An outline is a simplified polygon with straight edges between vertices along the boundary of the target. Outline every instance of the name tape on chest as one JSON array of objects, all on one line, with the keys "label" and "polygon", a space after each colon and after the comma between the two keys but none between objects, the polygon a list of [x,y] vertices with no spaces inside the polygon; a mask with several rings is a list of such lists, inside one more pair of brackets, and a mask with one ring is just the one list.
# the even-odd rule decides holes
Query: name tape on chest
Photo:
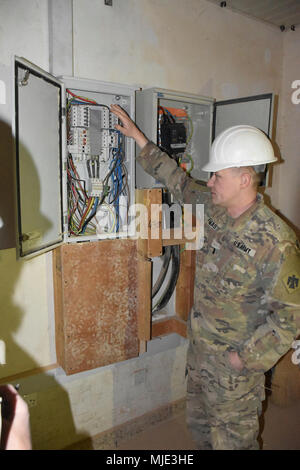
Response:
[{"label": "name tape on chest", "polygon": [[212,228],[214,230],[219,230],[219,226],[216,224],[212,218],[209,218],[208,221],[208,223],[211,229]]},{"label": "name tape on chest", "polygon": [[252,249],[252,248],[247,246],[243,241],[234,240],[233,244],[234,244],[235,248],[236,247],[240,250],[252,257],[254,257],[256,253],[256,250]]}]

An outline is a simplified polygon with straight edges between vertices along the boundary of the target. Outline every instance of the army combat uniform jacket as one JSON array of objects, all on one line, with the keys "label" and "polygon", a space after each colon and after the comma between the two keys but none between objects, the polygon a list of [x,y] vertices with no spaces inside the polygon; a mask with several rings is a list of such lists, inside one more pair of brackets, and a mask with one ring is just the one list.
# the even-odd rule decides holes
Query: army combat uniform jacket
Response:
[{"label": "army combat uniform jacket", "polygon": [[204,344],[217,351],[237,351],[244,364],[244,373],[250,370],[260,372],[268,371],[291,347],[292,342],[300,333],[300,257],[299,246],[294,232],[264,204],[261,195],[258,195],[257,202],[236,219],[231,218],[224,208],[212,204],[210,192],[198,182],[190,177],[169,157],[150,141],[143,149],[137,159],[145,171],[164,184],[180,204],[204,204],[204,243],[202,249],[197,252],[194,301],[189,324],[190,334],[194,341],[200,340]]}]

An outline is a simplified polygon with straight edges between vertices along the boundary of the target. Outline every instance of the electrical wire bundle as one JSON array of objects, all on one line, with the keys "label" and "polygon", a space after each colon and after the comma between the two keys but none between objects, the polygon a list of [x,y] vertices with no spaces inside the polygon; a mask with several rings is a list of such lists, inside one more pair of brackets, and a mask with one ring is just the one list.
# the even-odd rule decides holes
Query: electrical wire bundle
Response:
[{"label": "electrical wire bundle", "polygon": [[[67,163],[68,199],[68,223],[70,234],[73,235],[93,234],[97,233],[97,225],[101,214],[109,214],[110,227],[105,226],[103,231],[110,233],[114,231],[118,232],[120,228],[119,199],[121,194],[129,196],[128,175],[127,169],[124,163],[124,142],[121,133],[115,129],[104,129],[107,131],[117,133],[117,146],[109,148],[109,164],[103,165],[106,169],[106,174],[101,182],[102,189],[101,193],[96,197],[88,196],[87,181],[80,177],[71,153],[68,154]],[[88,178],[92,180],[96,179],[100,180],[100,155],[92,155],[86,159],[85,164]],[[72,105],[76,105],[88,103],[90,105],[103,107],[109,109],[106,105],[99,104],[93,100],[76,95],[69,90],[66,91],[72,96],[67,105],[68,115]],[[70,128],[68,128],[68,143],[72,143]]]},{"label": "electrical wire bundle", "polygon": [[[180,269],[180,245],[175,245],[173,246],[168,246],[164,248],[164,252],[162,258],[163,263],[158,277],[152,289],[152,314],[158,312],[165,307],[171,298],[176,286],[179,275]],[[163,202],[171,206],[171,195],[166,189],[163,193]],[[166,279],[169,268],[171,262],[171,268],[169,278],[164,289],[160,294],[157,301],[154,303],[155,296],[159,294]],[[172,219],[170,221],[170,228],[174,227],[174,223]]]},{"label": "electrical wire bundle", "polygon": [[120,197],[122,194],[127,196],[129,195],[128,176],[128,172],[126,167],[124,164],[124,160],[123,141],[121,133],[117,131],[118,133],[118,147],[113,149],[112,148],[111,171],[111,176],[112,188],[110,194],[109,200],[109,204],[114,206],[115,210],[116,218],[116,230],[118,233],[120,226],[120,212],[119,207]]},{"label": "electrical wire bundle", "polygon": [[78,235],[85,232],[87,227],[87,220],[91,220],[95,212],[98,205],[98,198],[88,197],[86,190],[86,184],[84,180],[80,179],[71,154],[68,154],[68,161],[67,175],[68,187],[68,224],[71,235]]},{"label": "electrical wire bundle", "polygon": [[[187,113],[187,117],[189,122],[190,129],[190,133],[187,139],[186,145],[186,149],[183,155],[179,160],[179,162],[180,166],[184,168],[187,174],[190,174],[194,167],[194,162],[192,157],[190,153],[189,152],[189,145],[190,145],[194,130],[193,125],[193,123],[191,118]],[[187,159],[190,161],[190,166],[187,170],[184,160]]]}]

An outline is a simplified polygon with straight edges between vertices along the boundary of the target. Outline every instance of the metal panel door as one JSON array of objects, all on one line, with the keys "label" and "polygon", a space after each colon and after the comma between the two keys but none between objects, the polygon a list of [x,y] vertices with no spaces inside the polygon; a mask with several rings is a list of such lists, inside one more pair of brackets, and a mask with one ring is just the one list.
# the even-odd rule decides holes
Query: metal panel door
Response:
[{"label": "metal panel door", "polygon": [[62,84],[55,78],[24,59],[15,58],[15,130],[17,204],[18,230],[17,252],[19,257],[27,257],[42,251],[48,250],[61,243],[63,238],[62,211],[61,154],[62,150],[61,123],[62,97]]},{"label": "metal panel door", "polygon": [[260,129],[272,139],[273,112],[274,98],[272,93],[248,97],[216,102],[214,110],[213,131],[213,139],[224,130],[235,125],[251,125]]},{"label": "metal panel door", "polygon": [[[216,102],[214,108],[213,128],[212,130],[213,140],[224,130],[235,125],[250,125],[259,128],[272,140],[273,120],[274,97],[272,93],[265,94],[231,100]],[[259,186],[267,186],[268,169],[268,165],[265,165],[264,176]]]}]

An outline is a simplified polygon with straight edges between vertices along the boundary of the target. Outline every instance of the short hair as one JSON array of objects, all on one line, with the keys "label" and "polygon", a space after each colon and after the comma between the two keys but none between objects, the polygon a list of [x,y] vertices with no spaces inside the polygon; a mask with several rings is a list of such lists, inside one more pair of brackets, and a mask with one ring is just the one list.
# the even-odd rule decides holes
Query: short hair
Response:
[{"label": "short hair", "polygon": [[253,187],[258,188],[264,179],[265,174],[264,173],[265,169],[265,165],[259,165],[255,166],[251,166],[237,167],[232,168],[238,171],[238,173],[247,172],[251,175]]}]

